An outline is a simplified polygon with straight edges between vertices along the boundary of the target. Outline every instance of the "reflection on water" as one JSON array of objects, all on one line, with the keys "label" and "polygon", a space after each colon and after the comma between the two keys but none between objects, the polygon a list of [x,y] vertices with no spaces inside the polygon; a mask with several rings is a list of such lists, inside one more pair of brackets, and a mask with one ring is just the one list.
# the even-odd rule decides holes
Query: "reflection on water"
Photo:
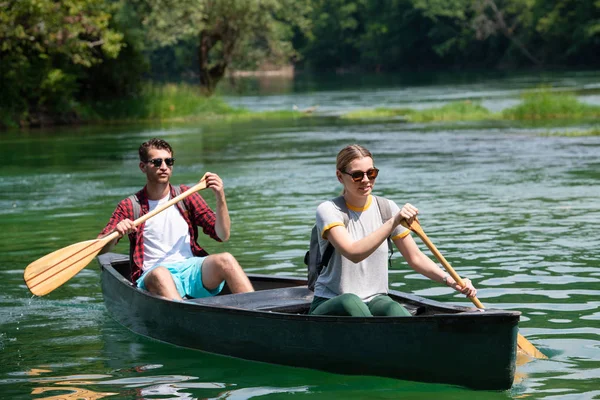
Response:
[{"label": "reflection on water", "polygon": [[68,392],[44,397],[37,397],[41,400],[81,400],[79,399],[91,400],[100,399],[109,396],[117,395],[119,393],[107,393],[95,392],[90,390],[82,389],[75,387],[63,387],[59,388],[49,387],[39,387],[32,390],[31,395],[37,395],[41,394],[45,395],[49,392]]},{"label": "reflection on water", "polygon": [[[31,395],[43,395],[35,399],[44,400],[74,400],[78,399],[93,400],[111,396],[125,397],[143,399],[149,398],[172,399],[180,399],[184,400],[200,398],[215,399],[248,399],[278,393],[290,393],[305,392],[309,389],[305,387],[251,387],[237,388],[233,385],[216,382],[190,382],[199,378],[195,377],[178,375],[164,376],[160,375],[111,379],[111,375],[74,375],[67,376],[21,379],[13,379],[11,383],[24,383],[43,384],[32,389]],[[48,369],[32,369],[21,374],[33,376],[53,372]],[[156,369],[158,366],[136,366],[129,371],[142,373],[150,369]],[[83,387],[88,386],[109,386],[113,392],[96,391]],[[7,381],[0,381],[1,385]],[[56,386],[47,386],[52,383]],[[18,372],[12,375],[20,375]]]}]

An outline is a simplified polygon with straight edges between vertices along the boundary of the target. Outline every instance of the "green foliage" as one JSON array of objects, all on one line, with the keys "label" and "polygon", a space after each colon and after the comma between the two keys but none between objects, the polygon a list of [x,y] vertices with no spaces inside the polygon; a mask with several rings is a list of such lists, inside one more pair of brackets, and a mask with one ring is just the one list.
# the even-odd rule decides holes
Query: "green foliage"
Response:
[{"label": "green foliage", "polygon": [[578,118],[587,118],[600,117],[600,107],[582,103],[573,95],[566,93],[554,93],[549,90],[542,90],[524,94],[522,103],[509,109],[503,111],[502,116],[506,118],[523,120],[532,119]]},{"label": "green foliage", "polygon": [[92,104],[95,115],[88,115],[92,119],[96,118],[103,121],[155,120],[162,120],[189,117],[196,115],[217,115],[231,113],[235,110],[219,99],[209,99],[201,95],[198,87],[187,85],[179,85],[169,84],[165,85],[145,84],[140,93],[132,96],[125,96],[105,102],[99,102]]},{"label": "green foliage", "polygon": [[114,4],[101,0],[64,0],[59,2],[51,0],[12,0],[4,2],[0,12],[0,57],[2,61],[0,75],[3,85],[3,94],[0,105],[4,112],[26,123],[30,119],[42,118],[47,114],[66,115],[69,111],[78,89],[76,82],[81,76],[81,71],[99,63],[104,59],[117,57],[122,47],[123,34],[109,27]]},{"label": "green foliage", "polygon": [[600,117],[600,107],[581,103],[573,94],[552,92],[548,89],[526,93],[523,97],[523,102],[515,106],[495,114],[476,102],[467,101],[453,102],[440,107],[418,110],[386,108],[380,108],[365,110],[357,110],[344,114],[341,118],[350,119],[395,119],[402,118],[410,122],[455,121],[470,121],[506,119],[525,120],[574,119],[583,118],[592,119]]},{"label": "green foliage", "polygon": [[481,120],[493,117],[489,110],[479,104],[468,101],[461,101],[449,103],[443,106],[439,107],[422,110],[403,109],[391,108],[378,108],[370,110],[359,110],[344,114],[342,118],[351,119],[396,119],[401,118],[411,122],[451,121]]},{"label": "green foliage", "polygon": [[376,108],[374,109],[357,110],[343,114],[340,118],[347,119],[406,119],[408,115],[414,113],[414,110],[408,109],[384,108]]},{"label": "green foliage", "polygon": [[354,66],[360,62],[360,53],[358,47],[358,43],[364,31],[365,6],[368,1],[340,0],[314,0],[310,17],[313,26],[302,45],[301,51],[305,58],[308,66],[315,69],[325,69]]},{"label": "green foliage", "polygon": [[128,96],[104,102],[100,101],[89,104],[79,111],[87,121],[106,122],[119,122],[153,120],[221,120],[274,119],[286,119],[300,117],[302,113],[290,111],[277,111],[254,113],[243,109],[233,108],[217,97],[209,97],[203,96],[200,89],[196,85],[182,84],[145,84],[140,93],[134,96]]},{"label": "green foliage", "polygon": [[579,130],[558,131],[549,132],[545,135],[550,136],[560,136],[571,137],[594,136],[600,136],[600,128],[591,128],[593,129]]},{"label": "green foliage", "polygon": [[320,69],[349,68],[357,66],[371,70],[397,70],[406,68],[441,67],[445,66],[474,68],[480,66],[581,65],[596,66],[600,60],[600,2],[596,0],[562,0],[551,2],[543,0],[412,0],[315,0],[312,14],[313,30],[308,38],[300,40],[305,66]]},{"label": "green foliage", "polygon": [[464,120],[462,121],[477,120],[483,120],[493,117],[490,111],[476,102],[466,101],[462,101],[458,102],[453,102],[438,108],[434,108],[416,111],[408,117],[411,122],[447,121]]},{"label": "green foliage", "polygon": [[183,43],[194,46],[198,57],[198,72],[201,85],[207,94],[212,94],[218,82],[230,66],[255,69],[265,64],[277,66],[288,63],[299,56],[292,46],[292,39],[296,31],[307,32],[310,25],[307,15],[310,8],[310,0],[267,0],[257,1],[235,0],[134,0],[134,4],[142,25],[146,32],[146,45],[154,50]]},{"label": "green foliage", "polygon": [[[82,116],[105,115],[104,110],[94,111],[94,104],[106,104],[114,98],[126,101],[135,98],[149,99],[163,96],[141,88],[142,77],[149,71],[166,76],[169,71],[178,79],[183,75],[197,77],[205,94],[212,94],[218,83],[230,69],[255,70],[295,63],[317,70],[344,70],[357,68],[375,71],[459,67],[542,65],[571,65],[596,67],[600,61],[600,0],[377,0],[40,0],[0,0],[0,77],[2,84],[0,103],[0,126],[22,125],[49,122],[68,122],[77,120]],[[506,118],[546,118],[565,115],[598,115],[596,110],[571,99],[551,100],[542,96],[524,101],[520,108],[506,111]],[[487,118],[485,112],[474,105],[459,104],[443,110],[408,113],[412,119],[433,120],[449,118]],[[185,102],[176,106],[176,113],[164,111],[164,104],[142,101],[145,109],[127,114],[163,118],[187,112]],[[377,109],[353,116],[368,115],[395,118],[398,111]]]}]

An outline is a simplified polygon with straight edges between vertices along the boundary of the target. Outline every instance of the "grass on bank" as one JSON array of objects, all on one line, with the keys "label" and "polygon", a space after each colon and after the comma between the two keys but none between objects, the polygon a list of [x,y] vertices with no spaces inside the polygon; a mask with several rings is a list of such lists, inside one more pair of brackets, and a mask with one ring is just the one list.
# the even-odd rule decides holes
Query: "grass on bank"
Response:
[{"label": "grass on bank", "polygon": [[557,93],[546,90],[527,93],[523,95],[523,102],[513,107],[506,109],[499,113],[493,113],[476,102],[468,101],[453,102],[440,107],[421,110],[416,110],[397,108],[384,108],[357,110],[344,114],[341,118],[348,119],[403,119],[410,122],[457,121],[504,120],[508,119],[517,120],[539,120],[585,118],[593,118],[600,117],[600,107],[586,104],[579,101],[574,95],[567,93]]},{"label": "grass on bank", "polygon": [[600,136],[600,128],[591,128],[593,129],[575,130],[565,131],[553,132],[549,132],[545,135],[547,136],[556,136],[573,137],[596,136]]},{"label": "grass on bank", "polygon": [[99,102],[83,105],[79,113],[84,121],[93,122],[125,122],[155,120],[168,120],[172,121],[183,120],[187,121],[200,120],[214,120],[287,119],[301,117],[303,113],[291,110],[252,112],[245,109],[232,107],[218,97],[206,97],[200,94],[198,87],[179,84],[169,84],[163,85],[147,84],[138,96],[117,99],[106,102]]},{"label": "grass on bank", "polygon": [[555,119],[570,118],[583,118],[596,117],[600,116],[600,107],[587,104],[580,102],[573,94],[565,93],[558,94],[546,90],[537,92],[525,93],[523,96],[523,102],[517,106],[504,110],[501,115],[505,118],[519,120]]},{"label": "grass on bank", "polygon": [[[232,121],[242,121],[255,119],[268,120],[282,120],[300,118],[310,114],[295,110],[285,110],[261,112],[254,112],[240,108],[234,108],[218,97],[204,97],[197,86],[180,84],[147,84],[138,96],[88,104],[78,106],[78,112],[83,122],[131,122],[156,120],[167,121],[195,121],[199,120]],[[394,120],[403,120],[410,122],[509,120],[538,120],[586,118],[600,117],[600,107],[586,104],[579,101],[573,94],[552,92],[546,89],[524,94],[522,103],[494,114],[477,102],[469,101],[459,101],[446,104],[440,107],[418,110],[403,108],[382,108],[355,110],[342,115],[341,119],[358,121],[371,119]]]}]

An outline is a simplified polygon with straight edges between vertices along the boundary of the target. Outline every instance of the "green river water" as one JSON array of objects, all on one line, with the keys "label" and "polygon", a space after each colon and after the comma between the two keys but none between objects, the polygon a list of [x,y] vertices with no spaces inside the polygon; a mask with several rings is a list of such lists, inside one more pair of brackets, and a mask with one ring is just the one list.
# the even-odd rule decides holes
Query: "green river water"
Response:
[{"label": "green river water", "polygon": [[[600,399],[600,136],[575,137],[555,136],[551,132],[599,128],[597,120],[541,123],[499,122],[410,124],[400,121],[349,123],[335,118],[338,113],[362,107],[430,107],[461,99],[479,100],[494,112],[519,102],[518,93],[541,84],[577,90],[582,101],[600,105],[600,77],[599,73],[520,74],[516,75],[372,80],[349,77],[272,85],[267,81],[249,84],[244,95],[224,95],[229,103],[257,110],[317,107],[319,118],[289,121],[218,124],[162,124],[60,128],[0,134],[0,232],[0,399],[77,399],[81,398],[166,399],[334,398],[343,399],[514,399]],[[113,321],[104,307],[96,261],[50,295],[35,299],[23,284],[23,269],[31,262],[52,251],[80,241],[94,238],[105,224],[118,201],[144,185],[144,177],[137,167],[137,146],[150,137],[163,137],[173,145],[177,161],[172,182],[193,184],[208,170],[223,177],[233,225],[232,239],[224,245],[204,239],[200,242],[211,252],[233,252],[247,272],[295,276],[305,276],[304,257],[317,204],[341,191],[335,177],[335,155],[346,143],[361,143],[373,152],[379,172],[375,193],[418,206],[423,229],[461,276],[469,277],[479,289],[479,299],[488,307],[521,311],[520,332],[551,358],[520,365],[513,388],[505,392],[478,392],[463,388],[372,377],[346,376],[239,360],[181,348],[137,336]],[[391,288],[466,306],[469,301],[413,272],[396,253],[390,275]],[[211,192],[202,192],[210,205],[215,203]],[[117,249],[125,254],[129,247],[123,242]],[[449,352],[470,350],[448,348]]]}]

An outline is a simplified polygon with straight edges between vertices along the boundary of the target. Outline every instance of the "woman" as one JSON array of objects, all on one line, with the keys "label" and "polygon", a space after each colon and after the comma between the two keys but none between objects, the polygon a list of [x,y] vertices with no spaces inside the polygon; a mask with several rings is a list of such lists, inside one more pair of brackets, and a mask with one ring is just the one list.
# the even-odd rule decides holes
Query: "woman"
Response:
[{"label": "woman", "polygon": [[407,316],[411,314],[403,307],[388,296],[388,242],[386,238],[390,237],[411,268],[430,279],[451,287],[469,297],[475,296],[477,292],[468,278],[463,280],[464,288],[457,284],[452,277],[441,269],[419,249],[409,231],[399,223],[405,218],[410,224],[418,214],[417,208],[407,203],[400,209],[393,201],[380,198],[380,200],[389,202],[392,218],[383,223],[380,209],[371,194],[378,172],[374,165],[372,154],[365,148],[357,144],[347,146],[338,153],[336,171],[337,178],[344,188],[342,194],[347,210],[337,205],[338,201],[325,201],[317,209],[317,227],[321,233],[319,244],[322,254],[329,243],[334,246],[335,251],[329,263],[320,274],[315,284],[315,293],[309,314],[317,315],[386,316]]}]

